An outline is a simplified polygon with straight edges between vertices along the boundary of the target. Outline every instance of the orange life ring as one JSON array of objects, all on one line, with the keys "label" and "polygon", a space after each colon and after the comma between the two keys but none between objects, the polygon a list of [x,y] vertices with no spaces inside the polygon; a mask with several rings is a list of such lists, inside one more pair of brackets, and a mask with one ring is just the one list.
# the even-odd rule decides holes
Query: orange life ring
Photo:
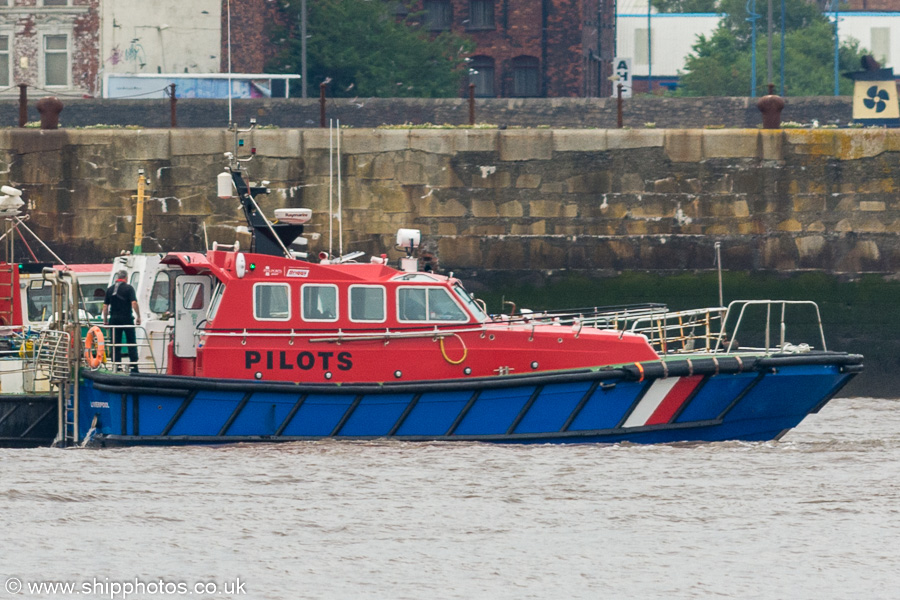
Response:
[{"label": "orange life ring", "polygon": [[[93,326],[88,331],[85,338],[85,362],[93,369],[97,369],[105,360],[105,346],[104,337],[101,329],[97,326]],[[95,340],[96,342],[96,356],[92,351]]]}]

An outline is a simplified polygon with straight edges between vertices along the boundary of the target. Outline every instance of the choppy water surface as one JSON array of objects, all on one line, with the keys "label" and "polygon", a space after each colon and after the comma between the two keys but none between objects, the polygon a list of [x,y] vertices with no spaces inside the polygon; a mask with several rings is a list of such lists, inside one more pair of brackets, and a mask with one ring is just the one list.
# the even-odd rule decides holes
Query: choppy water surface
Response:
[{"label": "choppy water surface", "polygon": [[[502,446],[475,444],[344,443],[328,442],[275,445],[97,450],[0,450],[0,597],[61,597],[58,593],[8,595],[2,584],[14,575],[19,581],[122,581],[211,582],[223,586],[239,577],[244,588],[210,597],[282,599],[409,598],[897,598],[900,594],[900,400],[837,399],[778,443],[641,446]],[[96,588],[85,597],[109,597],[108,589]],[[127,598],[168,597],[163,594],[134,593]]]}]

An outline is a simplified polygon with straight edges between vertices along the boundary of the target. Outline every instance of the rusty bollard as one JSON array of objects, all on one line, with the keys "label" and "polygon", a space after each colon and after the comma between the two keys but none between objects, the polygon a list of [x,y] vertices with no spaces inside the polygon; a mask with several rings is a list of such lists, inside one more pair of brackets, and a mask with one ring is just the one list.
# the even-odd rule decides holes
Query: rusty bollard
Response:
[{"label": "rusty bollard", "polygon": [[57,97],[44,97],[37,102],[36,107],[41,117],[41,129],[58,129],[59,125],[59,115],[63,109],[63,104]]},{"label": "rusty bollard", "polygon": [[781,125],[781,114],[785,104],[784,99],[774,93],[774,84],[770,83],[768,86],[768,95],[761,97],[757,103],[757,108],[762,112],[763,129],[779,129]]}]

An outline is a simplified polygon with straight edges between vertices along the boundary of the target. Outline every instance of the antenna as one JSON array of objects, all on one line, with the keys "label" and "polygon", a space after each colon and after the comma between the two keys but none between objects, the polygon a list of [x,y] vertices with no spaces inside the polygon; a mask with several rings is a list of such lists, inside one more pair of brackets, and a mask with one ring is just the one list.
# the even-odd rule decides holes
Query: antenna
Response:
[{"label": "antenna", "polygon": [[715,263],[717,266],[718,278],[719,307],[723,306],[723,291],[722,274],[721,251],[721,242],[716,241],[714,245],[715,251]]},{"label": "antenna", "polygon": [[228,0],[227,5],[227,50],[228,58],[227,56],[228,66],[228,123],[231,124],[233,120],[232,109],[232,73],[231,50],[231,39],[230,0]]},{"label": "antenna", "polygon": [[334,156],[333,147],[333,120],[329,120],[329,256],[333,256],[333,222],[334,218],[333,205],[333,160]]},{"label": "antenna", "polygon": [[342,188],[341,165],[341,137],[340,122],[338,118],[336,122],[337,152],[337,185],[338,207],[338,213],[337,215],[339,231],[339,255],[343,257],[342,230]]},{"label": "antenna", "polygon": [[[265,226],[271,234],[271,241],[279,247],[287,258],[294,258],[291,253],[257,203],[253,195],[254,191],[258,193],[268,193],[268,187],[254,188],[249,180],[242,177],[246,170],[242,167],[242,163],[247,163],[255,157],[256,147],[251,147],[250,155],[245,158],[238,157],[238,148],[243,145],[243,139],[239,140],[239,134],[252,132],[256,125],[256,119],[251,117],[249,129],[239,129],[233,122],[229,127],[229,131],[233,131],[234,141],[234,152],[226,152],[225,155],[229,163],[230,176],[239,196],[248,224],[255,229]],[[229,174],[227,171],[218,175],[219,197],[223,198],[230,197],[230,186],[226,184]],[[269,182],[262,182],[265,186]],[[253,221],[258,218],[258,222]]]}]

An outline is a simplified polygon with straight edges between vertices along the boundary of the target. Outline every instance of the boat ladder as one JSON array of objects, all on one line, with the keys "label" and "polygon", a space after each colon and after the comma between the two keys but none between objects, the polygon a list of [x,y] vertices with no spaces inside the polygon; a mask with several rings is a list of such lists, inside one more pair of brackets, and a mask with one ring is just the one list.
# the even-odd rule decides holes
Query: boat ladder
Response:
[{"label": "boat ladder", "polygon": [[12,325],[14,321],[14,309],[15,303],[14,294],[18,291],[14,285],[14,264],[0,264],[0,325]]},{"label": "boat ladder", "polygon": [[58,387],[58,431],[54,446],[67,446],[79,443],[77,386],[75,382],[73,365],[70,359],[71,337],[69,332],[50,329],[41,331],[36,350],[36,369],[48,374],[50,383]]}]

